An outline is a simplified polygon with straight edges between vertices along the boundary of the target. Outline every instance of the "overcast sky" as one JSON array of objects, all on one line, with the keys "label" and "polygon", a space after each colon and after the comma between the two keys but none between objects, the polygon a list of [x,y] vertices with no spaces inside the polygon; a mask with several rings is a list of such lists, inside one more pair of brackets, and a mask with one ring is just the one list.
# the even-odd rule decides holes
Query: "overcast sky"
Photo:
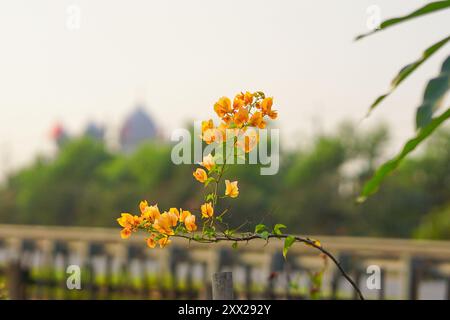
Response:
[{"label": "overcast sky", "polygon": [[[151,114],[166,135],[190,119],[213,117],[212,104],[221,95],[232,95],[241,90],[262,90],[274,97],[283,141],[291,144],[302,140],[319,127],[329,131],[342,119],[362,120],[371,101],[386,90],[391,79],[402,66],[419,57],[423,49],[444,37],[449,30],[450,12],[443,12],[397,27],[356,43],[352,41],[357,34],[367,31],[368,6],[379,5],[382,19],[406,13],[427,2],[417,0],[353,1],[248,0],[224,1],[202,0],[127,1],[95,0],[0,1],[0,166],[18,167],[30,161],[36,153],[50,151],[49,129],[59,120],[73,133],[80,132],[88,120],[103,122],[115,130],[139,98],[145,101]],[[405,83],[368,119],[360,125],[369,127],[384,119],[392,126],[394,137],[393,150],[413,134],[414,112],[419,103],[426,80],[437,73],[445,55],[449,51],[447,46]],[[79,8],[81,14],[79,27],[70,20]]]}]

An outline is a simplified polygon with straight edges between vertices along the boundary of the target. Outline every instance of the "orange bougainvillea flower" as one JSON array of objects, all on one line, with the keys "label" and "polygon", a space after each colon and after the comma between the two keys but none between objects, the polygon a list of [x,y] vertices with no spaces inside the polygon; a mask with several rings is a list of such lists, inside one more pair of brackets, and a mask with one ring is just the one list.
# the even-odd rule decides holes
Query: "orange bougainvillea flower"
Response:
[{"label": "orange bougainvillea flower", "polygon": [[257,131],[252,129],[244,134],[244,135],[240,137],[236,143],[238,147],[240,147],[245,153],[249,153],[252,150],[258,145],[259,139],[259,135]]},{"label": "orange bougainvillea flower", "polygon": [[168,237],[164,237],[160,239],[159,238],[158,242],[160,246],[160,248],[163,248],[171,243],[171,241]]},{"label": "orange bougainvillea flower", "polygon": [[142,221],[142,218],[138,216],[134,216],[128,213],[122,213],[120,218],[117,219],[117,221],[121,227],[123,227],[120,234],[122,239],[126,239],[130,237],[132,231],[135,231]]},{"label": "orange bougainvillea flower", "polygon": [[272,97],[268,97],[264,99],[263,100],[261,103],[261,109],[264,115],[268,115],[271,110],[271,108],[273,104],[273,99]]},{"label": "orange bougainvillea flower", "polygon": [[271,109],[273,104],[273,99],[272,97],[268,97],[263,100],[261,104],[261,108],[263,115],[267,115],[272,119],[276,119],[278,115],[277,111]]},{"label": "orange bougainvillea flower", "polygon": [[146,240],[147,246],[151,248],[155,248],[156,244],[155,235],[153,234],[148,238]]},{"label": "orange bougainvillea flower", "polygon": [[187,230],[187,231],[192,232],[196,230],[197,229],[197,225],[195,223],[196,218],[195,215],[191,215],[193,214],[189,215],[184,219],[184,223]]},{"label": "orange bougainvillea flower", "polygon": [[212,119],[208,119],[210,120],[202,121],[201,125],[201,129],[202,135],[206,130],[210,129],[213,129],[214,128],[214,124]]},{"label": "orange bougainvillea flower", "polygon": [[206,155],[208,156],[203,157],[203,162],[200,163],[201,166],[205,167],[208,171],[212,169],[214,167],[215,163],[213,156],[210,154]]},{"label": "orange bougainvillea flower", "polygon": [[133,217],[134,222],[133,220],[133,226],[136,227],[143,221],[142,217],[135,215]]},{"label": "orange bougainvillea flower", "polygon": [[204,183],[208,178],[207,174],[205,170],[200,168],[197,168],[195,172],[193,172],[193,175],[199,182]]},{"label": "orange bougainvillea flower", "polygon": [[168,214],[169,219],[172,226],[176,226],[179,218],[179,212],[177,208],[170,208]]},{"label": "orange bougainvillea flower", "polygon": [[120,218],[117,219],[117,221],[121,227],[126,228],[128,228],[132,226],[134,222],[134,219],[132,215],[128,213],[122,213]]},{"label": "orange bougainvillea flower", "polygon": [[228,125],[226,122],[222,122],[216,129],[216,141],[219,143],[226,141],[227,137],[226,132],[227,134]]},{"label": "orange bougainvillea flower", "polygon": [[[228,126],[226,122],[222,122],[217,128],[208,128],[202,133],[201,138],[204,141],[208,144],[215,142],[219,143],[223,142],[226,138],[226,130]],[[227,116],[225,117],[229,117],[231,116]]]},{"label": "orange bougainvillea flower", "polygon": [[249,124],[252,126],[259,127],[257,128],[264,129],[266,126],[266,122],[264,121],[262,113],[258,111],[259,112],[255,112],[251,117],[249,121]]},{"label": "orange bougainvillea flower", "polygon": [[184,222],[187,217],[191,215],[191,212],[189,211],[180,209],[181,212],[180,217],[180,222]]},{"label": "orange bougainvillea flower", "polygon": [[233,119],[231,115],[224,115],[226,116],[222,117],[222,121],[223,120],[225,124],[229,124]]},{"label": "orange bougainvillea flower", "polygon": [[272,120],[275,120],[278,116],[278,112],[274,110],[272,111],[270,111],[268,115]]},{"label": "orange bougainvillea flower", "polygon": [[241,107],[235,114],[233,119],[236,126],[240,127],[245,124],[248,120],[249,114],[247,109],[243,107]]},{"label": "orange bougainvillea flower", "polygon": [[225,191],[225,195],[231,197],[231,198],[235,198],[238,196],[239,192],[238,185],[238,181],[236,181],[230,182],[229,180],[225,180],[226,189]]},{"label": "orange bougainvillea flower", "polygon": [[138,216],[134,215],[134,216],[128,213],[122,213],[120,218],[117,219],[119,225],[125,228],[132,229],[136,227],[142,222],[142,218]]},{"label": "orange bougainvillea flower", "polygon": [[220,118],[224,117],[226,114],[232,112],[231,103],[230,99],[226,97],[221,97],[218,102],[215,103],[214,108],[215,111]]},{"label": "orange bougainvillea flower", "polygon": [[153,225],[153,228],[160,233],[168,235],[172,235],[175,233],[172,229],[174,218],[170,216],[167,212],[165,212],[157,219],[156,219]]},{"label": "orange bougainvillea flower", "polygon": [[253,100],[253,94],[247,91],[244,95],[244,101],[246,105],[251,104],[252,104]]},{"label": "orange bougainvillea flower", "polygon": [[128,239],[131,235],[131,230],[129,228],[125,228],[121,230],[120,235],[122,239]]},{"label": "orange bougainvillea flower", "polygon": [[210,144],[216,141],[218,137],[217,136],[217,130],[215,129],[206,129],[204,133],[203,131],[202,137],[203,141],[204,141],[208,144]]},{"label": "orange bougainvillea flower", "polygon": [[176,217],[178,221],[180,215],[180,211],[177,208],[173,207],[169,209],[169,213],[174,214]]},{"label": "orange bougainvillea flower", "polygon": [[144,200],[140,202],[139,206],[141,214],[143,214],[146,209],[148,206],[148,202],[145,200]]},{"label": "orange bougainvillea flower", "polygon": [[205,204],[201,205],[201,211],[202,217],[206,218],[210,218],[212,217],[214,213],[214,209],[211,203],[209,202],[207,203],[203,203]]},{"label": "orange bougainvillea flower", "polygon": [[242,107],[246,105],[244,95],[243,93],[240,93],[236,95],[233,101],[233,109],[236,110],[237,110]]},{"label": "orange bougainvillea flower", "polygon": [[142,218],[152,223],[158,218],[160,217],[160,212],[158,207],[156,203],[155,205],[150,206],[146,206],[146,207],[142,213]]}]

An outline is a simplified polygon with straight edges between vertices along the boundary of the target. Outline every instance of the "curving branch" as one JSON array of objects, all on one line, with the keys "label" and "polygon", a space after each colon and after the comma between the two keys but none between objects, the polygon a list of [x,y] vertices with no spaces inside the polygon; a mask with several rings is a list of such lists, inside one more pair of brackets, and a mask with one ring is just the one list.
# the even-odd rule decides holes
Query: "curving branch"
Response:
[{"label": "curving branch", "polygon": [[357,293],[360,300],[365,300],[364,296],[358,286],[343,268],[339,262],[329,251],[325,249],[320,245],[318,245],[313,241],[307,238],[285,234],[275,235],[277,234],[269,234],[266,239],[259,235],[254,233],[243,235],[238,237],[234,236],[225,236],[207,237],[195,238],[191,236],[179,234],[172,236],[190,240],[202,243],[216,243],[222,241],[242,242],[246,242],[257,239],[260,239],[268,241],[271,237],[272,238],[284,239],[288,237],[293,237],[296,242],[301,242],[313,247],[318,250],[332,260],[342,275],[350,284]]}]

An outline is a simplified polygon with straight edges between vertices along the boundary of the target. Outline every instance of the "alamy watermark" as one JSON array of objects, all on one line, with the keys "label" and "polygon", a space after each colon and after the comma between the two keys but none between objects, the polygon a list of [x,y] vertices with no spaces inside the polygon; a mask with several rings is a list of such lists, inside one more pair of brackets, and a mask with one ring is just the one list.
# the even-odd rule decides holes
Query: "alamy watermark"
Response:
[{"label": "alamy watermark", "polygon": [[[261,164],[260,175],[274,175],[278,173],[279,169],[280,156],[279,143],[280,138],[279,133],[279,129],[258,129],[249,127],[244,129],[233,128],[229,128],[221,130],[216,128],[208,132],[201,132],[201,121],[196,121],[194,124],[193,136],[191,131],[181,128],[173,131],[171,137],[171,141],[178,142],[172,147],[171,158],[172,162],[177,165],[184,164],[196,164],[202,162],[204,157],[213,154],[215,163],[220,165],[226,162],[228,164]],[[208,144],[204,147],[204,140],[208,140]]]},{"label": "alamy watermark", "polygon": [[80,29],[81,27],[81,10],[80,6],[75,4],[71,4],[66,7],[66,28],[70,31],[76,31]]},{"label": "alamy watermark", "polygon": [[380,290],[381,288],[381,268],[377,265],[369,265],[366,270],[366,272],[369,276],[367,278],[366,283],[366,287],[370,290]]},{"label": "alamy watermark", "polygon": [[81,290],[81,270],[80,266],[76,265],[69,265],[66,270],[66,272],[68,275],[66,282],[66,285],[69,290]]},{"label": "alamy watermark", "polygon": [[373,31],[377,29],[380,29],[381,21],[381,10],[380,6],[373,4],[375,5],[371,5],[366,9],[366,13],[368,16],[366,20],[366,26],[369,30]]}]

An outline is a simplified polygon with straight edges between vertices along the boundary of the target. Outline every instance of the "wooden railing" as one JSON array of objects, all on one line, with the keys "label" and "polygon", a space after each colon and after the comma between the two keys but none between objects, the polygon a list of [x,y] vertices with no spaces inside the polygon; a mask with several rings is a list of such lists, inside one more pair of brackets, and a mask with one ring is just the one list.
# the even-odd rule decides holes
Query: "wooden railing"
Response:
[{"label": "wooden railing", "polygon": [[[118,229],[36,226],[0,225],[0,284],[5,281],[7,289],[6,296],[12,299],[122,299],[209,299],[211,295],[210,284],[211,274],[217,271],[232,270],[237,298],[298,299],[309,298],[312,285],[310,275],[324,268],[324,260],[315,249],[299,244],[290,249],[287,261],[282,257],[282,241],[273,240],[268,244],[261,240],[240,245],[237,250],[231,249],[230,243],[202,244],[175,239],[169,247],[164,249],[150,249],[145,246],[144,235],[135,235],[127,240],[120,240]],[[368,238],[314,236],[339,259],[342,265],[358,283],[367,298],[380,299],[412,299],[427,298],[450,299],[450,242]],[[320,298],[349,299],[357,297],[332,264],[328,262],[324,275]],[[66,273],[69,265],[80,266],[81,289],[68,289],[67,280],[72,273]],[[366,272],[371,265],[379,269],[379,288],[369,288],[366,283],[371,274]]]}]

